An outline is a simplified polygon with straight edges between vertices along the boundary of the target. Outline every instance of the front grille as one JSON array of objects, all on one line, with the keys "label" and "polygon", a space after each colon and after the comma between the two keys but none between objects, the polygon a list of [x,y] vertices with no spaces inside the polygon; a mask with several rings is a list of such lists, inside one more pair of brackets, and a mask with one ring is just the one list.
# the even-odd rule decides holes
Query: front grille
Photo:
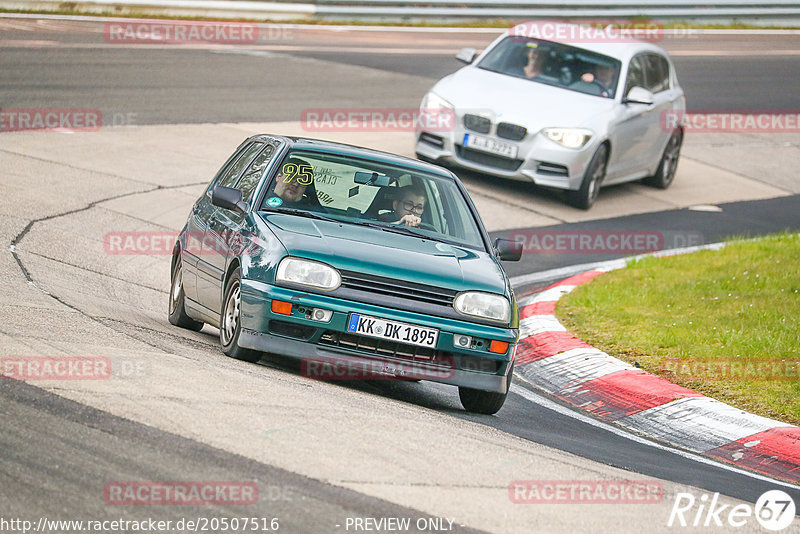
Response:
[{"label": "front grille", "polygon": [[524,160],[515,159],[511,159],[482,152],[456,145],[456,149],[458,157],[484,165],[497,168],[508,171],[516,171],[522,164]]},{"label": "front grille", "polygon": [[319,344],[336,346],[374,355],[391,357],[446,368],[454,368],[454,360],[452,354],[434,349],[364,336],[327,330],[321,337]]},{"label": "front grille", "polygon": [[451,307],[457,291],[394,279],[386,278],[349,271],[342,271],[342,280],[341,287],[362,292],[404,299],[429,304]]},{"label": "front grille", "polygon": [[499,123],[496,132],[497,136],[503,138],[515,141],[519,141],[523,139],[527,133],[527,128],[518,125],[507,123]]},{"label": "front grille", "polygon": [[466,114],[463,119],[464,125],[467,129],[486,134],[489,133],[491,127],[491,123],[490,119],[476,115],[472,114]]},{"label": "front grille", "polygon": [[540,162],[537,167],[537,172],[541,174],[564,177],[568,177],[568,168],[565,166],[557,164],[545,162]]}]

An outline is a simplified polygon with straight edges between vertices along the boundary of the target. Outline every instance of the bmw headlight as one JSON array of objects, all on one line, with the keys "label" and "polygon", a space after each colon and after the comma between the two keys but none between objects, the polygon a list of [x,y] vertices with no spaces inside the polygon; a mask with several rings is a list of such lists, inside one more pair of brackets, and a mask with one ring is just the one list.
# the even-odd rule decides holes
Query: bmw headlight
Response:
[{"label": "bmw headlight", "polygon": [[453,110],[454,106],[450,103],[435,93],[431,92],[428,92],[423,99],[420,106],[421,110],[430,113],[447,110]]},{"label": "bmw headlight", "polygon": [[341,283],[341,275],[336,269],[330,266],[319,262],[293,257],[286,257],[279,263],[276,274],[276,281],[306,286],[326,290],[333,290],[338,288]]},{"label": "bmw headlight", "polygon": [[591,138],[593,134],[592,130],[573,128],[547,128],[542,131],[549,139],[565,147],[575,149],[583,147]]},{"label": "bmw headlight", "polygon": [[510,321],[510,304],[507,298],[501,295],[490,293],[472,291],[461,293],[454,298],[453,307],[459,314],[506,323]]}]

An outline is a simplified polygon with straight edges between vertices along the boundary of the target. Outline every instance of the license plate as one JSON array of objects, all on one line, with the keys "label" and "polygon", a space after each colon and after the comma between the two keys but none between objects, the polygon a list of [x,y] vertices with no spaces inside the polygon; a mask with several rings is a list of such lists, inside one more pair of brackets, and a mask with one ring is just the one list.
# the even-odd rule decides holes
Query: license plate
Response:
[{"label": "license plate", "polygon": [[347,330],[356,334],[398,342],[427,347],[435,347],[439,331],[438,329],[424,327],[352,313],[350,317]]},{"label": "license plate", "polygon": [[463,146],[482,151],[506,157],[512,159],[516,158],[518,151],[518,146],[508,143],[499,142],[491,138],[470,134],[464,134]]}]

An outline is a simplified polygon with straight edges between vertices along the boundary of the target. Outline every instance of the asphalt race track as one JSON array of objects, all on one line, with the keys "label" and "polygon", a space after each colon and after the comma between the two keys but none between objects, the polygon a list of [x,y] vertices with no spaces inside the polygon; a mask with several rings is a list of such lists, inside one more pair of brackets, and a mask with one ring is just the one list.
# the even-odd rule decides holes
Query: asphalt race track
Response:
[{"label": "asphalt race track", "polygon": [[[242,517],[265,519],[269,530],[318,533],[359,531],[355,518],[410,518],[412,528],[435,532],[671,532],[716,529],[667,526],[677,493],[720,494],[719,504],[753,503],[768,489],[782,489],[800,503],[798,489],[632,436],[581,415],[519,382],[496,417],[471,416],[461,410],[456,389],[422,382],[320,382],[301,377],[297,364],[268,355],[257,365],[227,359],[219,350],[215,328],[196,333],[178,329],[166,322],[170,253],[117,254],[103,244],[109,232],[175,232],[181,227],[194,200],[235,146],[252,133],[269,132],[323,137],[413,155],[411,132],[315,132],[302,128],[300,113],[309,108],[414,108],[435,79],[459,68],[452,56],[462,46],[484,47],[496,34],[488,32],[397,31],[280,27],[251,45],[120,45],[103,39],[103,22],[2,17],[0,29],[0,105],[4,108],[84,108],[101,110],[106,126],[94,132],[0,132],[0,236],[5,244],[0,261],[0,356],[70,356],[107,358],[119,371],[107,380],[0,382],[0,531],[11,531],[1,520],[156,520],[171,521]],[[585,213],[565,206],[557,193],[468,173],[461,174],[490,231],[499,237],[531,232],[659,231],[668,246],[711,243],[732,235],[757,235],[787,229],[800,230],[800,133],[706,133],[687,137],[676,181],[666,192],[632,184],[604,189],[593,209]],[[800,34],[714,34],[664,40],[662,45],[672,53],[692,110],[800,110]],[[108,501],[107,488],[124,481],[220,481],[256,483],[260,496],[255,504],[125,506]],[[660,484],[664,495],[656,502],[628,504],[515,504],[509,496],[509,485],[518,480],[629,481]],[[529,274],[620,256],[613,251],[530,253],[507,269],[522,296],[557,279]],[[741,532],[762,531],[753,519]]]}]

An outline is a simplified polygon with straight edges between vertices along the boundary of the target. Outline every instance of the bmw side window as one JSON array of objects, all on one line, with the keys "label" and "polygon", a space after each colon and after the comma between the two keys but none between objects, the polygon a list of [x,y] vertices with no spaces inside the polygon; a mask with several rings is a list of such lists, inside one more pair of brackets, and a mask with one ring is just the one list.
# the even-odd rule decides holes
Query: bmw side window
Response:
[{"label": "bmw side window", "polygon": [[249,166],[239,181],[236,187],[241,191],[244,202],[250,202],[256,187],[260,181],[266,168],[271,160],[276,148],[272,145],[267,145],[255,158]]},{"label": "bmw side window", "polygon": [[654,54],[649,54],[645,56],[646,62],[646,67],[647,89],[654,93],[659,93],[669,88],[669,67],[665,58]]},{"label": "bmw side window", "polygon": [[637,56],[632,59],[629,66],[627,76],[625,90],[626,97],[633,87],[646,87],[645,80],[645,75],[641,56]]}]

